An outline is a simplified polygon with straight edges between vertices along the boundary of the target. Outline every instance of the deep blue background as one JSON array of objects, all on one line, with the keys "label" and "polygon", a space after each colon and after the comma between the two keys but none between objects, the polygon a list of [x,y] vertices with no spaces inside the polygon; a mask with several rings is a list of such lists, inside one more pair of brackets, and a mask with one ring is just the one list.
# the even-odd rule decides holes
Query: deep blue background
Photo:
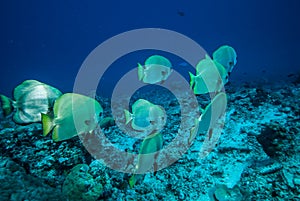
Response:
[{"label": "deep blue background", "polygon": [[[298,0],[212,0],[208,1],[194,0],[189,1],[179,0],[126,1],[122,0],[106,1],[81,1],[77,0],[49,1],[28,0],[24,1],[11,0],[9,1],[1,1],[0,10],[1,31],[0,36],[0,76],[0,93],[11,96],[12,91],[16,85],[26,79],[36,79],[55,86],[65,92],[72,91],[74,79],[83,61],[92,50],[102,42],[115,35],[132,29],[152,27],[170,29],[186,35],[196,41],[210,54],[219,46],[223,44],[228,44],[234,47],[238,54],[238,63],[232,74],[231,80],[250,81],[254,79],[269,80],[285,79],[287,74],[294,72],[299,72],[299,45],[300,27],[299,14],[300,4]],[[121,68],[142,61],[134,58]],[[113,71],[108,80],[113,79],[120,71]]]}]

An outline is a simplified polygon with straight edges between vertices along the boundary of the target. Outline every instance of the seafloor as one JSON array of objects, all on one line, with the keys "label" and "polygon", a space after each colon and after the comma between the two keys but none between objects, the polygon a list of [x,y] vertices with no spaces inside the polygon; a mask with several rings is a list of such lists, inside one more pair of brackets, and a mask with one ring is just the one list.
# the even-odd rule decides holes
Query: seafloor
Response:
[{"label": "seafloor", "polygon": [[[207,201],[211,200],[220,201],[247,200],[300,200],[300,108],[299,104],[300,94],[300,79],[296,78],[291,82],[269,83],[256,83],[232,84],[226,85],[226,92],[228,96],[228,101],[225,126],[217,145],[207,157],[201,159],[198,154],[205,135],[200,133],[186,153],[176,162],[170,166],[155,173],[149,173],[131,189],[128,183],[128,179],[131,175],[110,169],[92,157],[82,144],[78,137],[58,143],[53,142],[50,136],[43,137],[41,123],[36,123],[25,125],[18,125],[13,122],[11,116],[4,117],[1,110],[0,139],[1,154],[0,167],[0,200],[32,201],[59,200],[177,200]],[[147,97],[161,104],[165,109],[168,115],[167,124],[163,130],[164,146],[168,145],[176,135],[179,128],[180,118],[180,108],[174,96],[154,90]],[[121,149],[131,152],[135,152],[139,149],[140,140],[129,138],[115,126],[104,128],[107,137]],[[98,99],[109,116],[109,101],[103,98]],[[207,100],[202,97],[198,97],[201,106],[207,104]],[[111,154],[109,158],[117,160],[118,156]]]}]

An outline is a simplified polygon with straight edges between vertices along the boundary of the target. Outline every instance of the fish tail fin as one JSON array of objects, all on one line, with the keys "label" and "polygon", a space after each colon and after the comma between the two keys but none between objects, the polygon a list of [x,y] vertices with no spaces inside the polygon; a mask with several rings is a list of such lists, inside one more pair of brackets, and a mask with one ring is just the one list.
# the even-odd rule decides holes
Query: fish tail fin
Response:
[{"label": "fish tail fin", "polygon": [[52,119],[49,115],[45,114],[42,113],[41,116],[42,123],[43,129],[43,136],[44,136],[48,135],[53,128],[54,126],[53,117]]},{"label": "fish tail fin", "polygon": [[141,81],[143,79],[144,75],[144,68],[139,62],[138,65],[138,79]]},{"label": "fish tail fin", "polygon": [[0,95],[0,99],[2,104],[2,108],[4,112],[5,116],[6,116],[12,113],[13,109],[12,100],[9,98],[3,95]]},{"label": "fish tail fin", "polygon": [[191,89],[192,89],[195,83],[195,75],[194,75],[190,72],[189,71],[190,79],[190,85]]},{"label": "fish tail fin", "polygon": [[129,179],[129,182],[130,188],[133,188],[137,181],[136,176],[134,173]]},{"label": "fish tail fin", "polygon": [[129,111],[125,109],[125,111],[124,109],[126,123],[124,124],[128,124],[132,119],[132,115]]},{"label": "fish tail fin", "polygon": [[189,135],[188,142],[190,146],[192,142],[196,136],[198,132],[199,124],[199,120],[197,117],[195,120],[195,125],[191,128],[190,133],[190,137]]},{"label": "fish tail fin", "polygon": [[[52,138],[54,142],[57,142],[61,140],[65,140],[64,139],[60,139],[59,135],[59,131],[58,127],[55,127],[53,130]],[[64,138],[67,139],[69,138]]]},{"label": "fish tail fin", "polygon": [[135,185],[138,183],[142,182],[141,181],[144,177],[144,175],[142,174],[136,174],[134,173],[129,179],[129,184],[132,189],[134,186]]}]

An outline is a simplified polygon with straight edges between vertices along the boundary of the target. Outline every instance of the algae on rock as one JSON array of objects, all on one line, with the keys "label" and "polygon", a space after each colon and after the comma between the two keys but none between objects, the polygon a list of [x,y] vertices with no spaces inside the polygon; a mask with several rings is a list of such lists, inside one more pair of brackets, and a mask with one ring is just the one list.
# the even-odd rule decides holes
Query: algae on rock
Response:
[{"label": "algae on rock", "polygon": [[71,169],[71,171],[66,178],[64,182],[62,190],[63,194],[67,197],[69,201],[81,200],[84,201],[90,201],[97,200],[101,195],[103,191],[103,187],[101,183],[100,182],[95,180],[92,175],[88,172],[89,170],[89,166],[85,164],[79,164],[77,165]]}]

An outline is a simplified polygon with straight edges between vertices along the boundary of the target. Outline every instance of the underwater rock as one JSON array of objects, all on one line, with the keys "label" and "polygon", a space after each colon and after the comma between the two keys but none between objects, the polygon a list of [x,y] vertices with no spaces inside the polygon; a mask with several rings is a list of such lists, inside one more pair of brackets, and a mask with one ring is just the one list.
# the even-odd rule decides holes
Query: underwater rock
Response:
[{"label": "underwater rock", "polygon": [[257,141],[260,143],[265,153],[270,157],[276,159],[285,154],[285,152],[293,145],[289,142],[292,140],[290,136],[288,136],[288,133],[286,128],[280,125],[276,124],[266,124],[262,130],[260,135],[256,136]]},{"label": "underwater rock", "polygon": [[239,188],[239,187],[236,186],[232,188],[228,188],[224,185],[220,184],[217,184],[216,186],[211,189],[209,193],[211,201],[239,201],[243,200],[243,196]]},{"label": "underwater rock", "polygon": [[6,158],[0,157],[0,175],[1,175],[0,179],[1,185],[0,190],[1,200],[28,200],[43,201],[47,200],[56,201],[65,200],[59,189],[52,188],[46,184],[40,179],[32,176],[26,173],[26,170],[10,159]]},{"label": "underwater rock", "polygon": [[238,163],[229,164],[224,167],[224,174],[223,172],[224,179],[224,183],[227,188],[231,189],[239,183],[242,176],[242,174],[246,168],[248,164],[246,163],[240,163],[236,162]]},{"label": "underwater rock", "polygon": [[[86,150],[82,146],[79,139],[72,139],[67,142],[58,143],[54,143],[51,139],[47,139],[42,136],[42,128],[40,123],[34,123],[22,126],[18,125],[11,126],[4,129],[0,130],[0,146],[2,156],[9,157],[18,164],[22,166],[28,173],[42,180],[51,187],[55,187],[62,184],[64,179],[63,172],[78,163],[86,163],[90,156],[86,154]],[[2,126],[13,122],[12,120],[10,121],[1,121]]]},{"label": "underwater rock", "polygon": [[283,169],[281,173],[282,173],[282,177],[287,185],[292,188],[296,187],[295,186],[293,182],[294,176],[289,170]]},{"label": "underwater rock", "polygon": [[62,191],[69,201],[79,201],[77,200],[86,201],[90,201],[97,200],[101,195],[103,191],[103,188],[101,183],[95,181],[92,175],[88,173],[89,169],[89,166],[85,164],[79,164],[72,168],[71,171],[66,178],[66,179],[63,185]]},{"label": "underwater rock", "polygon": [[[168,115],[167,122],[162,131],[164,146],[169,146],[170,156],[175,162],[171,165],[153,174],[146,174],[143,182],[135,185],[132,190],[128,184],[128,177],[123,173],[107,167],[100,161],[94,160],[85,148],[79,138],[75,138],[56,143],[50,138],[43,137],[40,123],[25,125],[16,125],[12,120],[12,116],[8,116],[0,120],[0,145],[2,156],[9,157],[18,165],[12,165],[10,171],[37,178],[32,183],[20,181],[10,173],[6,178],[6,172],[1,172],[0,176],[8,181],[0,187],[11,193],[14,187],[21,194],[12,194],[12,199],[21,200],[66,200],[61,194],[61,187],[64,182],[68,172],[77,164],[89,164],[87,180],[102,185],[102,194],[96,199],[109,201],[118,200],[194,200],[209,201],[208,192],[214,200],[241,193],[243,196],[242,200],[299,200],[300,188],[299,154],[300,148],[298,134],[300,130],[299,115],[299,104],[294,100],[299,100],[300,91],[293,86],[282,86],[283,91],[263,89],[272,97],[263,99],[256,109],[251,102],[251,98],[255,98],[257,92],[253,84],[245,87],[236,87],[232,84],[227,86],[230,90],[225,92],[229,99],[227,107],[226,119],[228,120],[218,142],[217,148],[212,150],[206,158],[200,160],[198,151],[206,137],[202,134],[198,134],[189,150],[188,149],[177,162],[175,157],[181,150],[181,144],[172,142],[178,134],[183,137],[182,141],[187,140],[189,134],[188,129],[194,118],[195,114],[188,114],[191,120],[183,122],[183,128],[180,128],[182,114],[179,107],[192,107],[196,110],[189,100],[185,100],[183,105],[179,105],[175,97],[167,95],[158,90],[146,95],[136,97],[131,101],[146,98],[164,107]],[[282,155],[276,156],[276,161],[267,156],[256,138],[269,123],[272,131],[281,133],[285,137],[276,142],[280,137],[274,139],[273,143],[281,146]],[[140,146],[137,140],[129,137],[116,126],[103,130],[118,149],[136,154]],[[118,154],[112,152],[103,156],[103,161],[112,159],[119,169],[126,165],[130,169],[134,168],[131,160],[121,160]],[[100,102],[104,109],[104,117],[112,116],[109,110],[110,102],[99,97]],[[258,164],[245,167],[244,172],[240,166],[237,170],[232,168],[232,164],[244,165],[251,160],[256,160]],[[211,101],[209,97],[197,96],[200,105],[203,109]],[[25,184],[25,188],[30,190],[26,196],[20,187]],[[235,184],[239,184],[239,191],[229,189]],[[107,144],[96,143],[94,147],[102,145],[104,149],[108,148]],[[216,189],[215,183],[222,183],[223,187]],[[8,200],[6,195],[4,191],[0,199]],[[158,159],[159,165],[163,164],[164,160]],[[7,162],[0,161],[0,168]],[[19,167],[23,168],[24,174],[20,172]],[[279,101],[283,96],[285,101]],[[118,112],[123,115],[123,109]],[[49,190],[54,194],[49,196]],[[34,199],[32,192],[36,192]],[[288,173],[283,173],[284,168]],[[266,159],[269,163],[263,163]],[[31,191],[34,187],[37,191]],[[86,189],[90,190],[88,184]]]},{"label": "underwater rock", "polygon": [[100,122],[100,128],[104,129],[108,129],[110,127],[115,125],[115,120],[111,117],[107,117],[103,118]]},{"label": "underwater rock", "polygon": [[260,174],[262,175],[273,174],[279,171],[283,168],[281,164],[279,163],[273,163],[271,164],[266,166],[260,170]]},{"label": "underwater rock", "polygon": [[251,98],[250,100],[253,106],[256,107],[260,106],[261,105],[268,100],[270,96],[268,91],[263,88],[258,87],[256,88],[256,92],[255,96],[251,96],[250,98]]},{"label": "underwater rock", "polygon": [[299,160],[297,163],[295,160],[295,164],[291,165],[288,166],[283,168],[281,172],[281,176],[286,185],[290,188],[294,190],[294,189],[298,189],[299,192],[300,190],[299,188],[300,184],[300,173],[299,169],[300,167]]}]

